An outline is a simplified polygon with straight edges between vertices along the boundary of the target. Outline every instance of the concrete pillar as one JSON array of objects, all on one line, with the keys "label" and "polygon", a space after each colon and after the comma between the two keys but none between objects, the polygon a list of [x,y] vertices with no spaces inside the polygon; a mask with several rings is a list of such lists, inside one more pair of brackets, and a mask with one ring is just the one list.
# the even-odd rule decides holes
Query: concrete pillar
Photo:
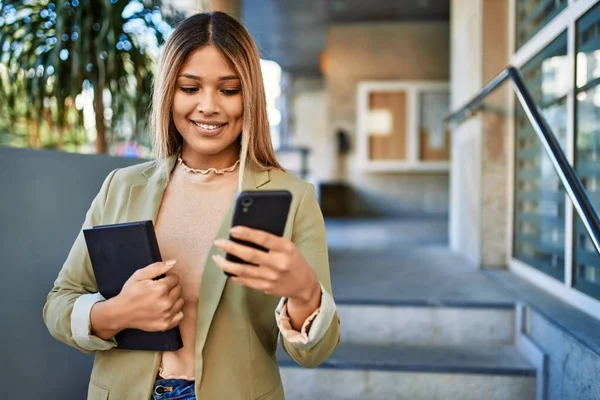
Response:
[{"label": "concrete pillar", "polygon": [[[508,186],[507,163],[508,158],[507,137],[508,133],[505,112],[507,101],[506,86],[485,101],[485,111],[466,121],[453,131],[450,195],[450,219],[449,232],[451,249],[465,256],[476,266],[491,267],[504,267],[507,261]],[[508,64],[508,0],[453,0],[451,7],[451,44],[452,48],[451,75],[452,109],[457,109],[479,92],[484,85]]]},{"label": "concrete pillar", "polygon": [[[486,103],[488,111],[483,113],[482,161],[482,191],[482,217],[481,264],[483,268],[505,268],[508,260],[508,220],[509,200],[508,193],[509,183],[508,168],[509,152],[513,150],[509,146],[509,126],[507,117],[513,114],[506,109],[508,105],[508,96],[513,92],[510,88],[510,83],[506,83],[502,88],[489,97]],[[508,0],[484,0],[483,4],[482,43],[482,75],[484,84],[488,82],[507,66],[509,58],[508,35]]]},{"label": "concrete pillar", "polygon": [[[481,137],[482,123],[480,115],[468,120],[452,131],[452,139],[450,183],[450,205],[449,234],[450,246],[453,251],[460,253],[477,266],[481,263],[481,207]],[[482,88],[482,26],[482,14],[483,0],[451,0],[451,108],[455,110],[464,104]]]}]

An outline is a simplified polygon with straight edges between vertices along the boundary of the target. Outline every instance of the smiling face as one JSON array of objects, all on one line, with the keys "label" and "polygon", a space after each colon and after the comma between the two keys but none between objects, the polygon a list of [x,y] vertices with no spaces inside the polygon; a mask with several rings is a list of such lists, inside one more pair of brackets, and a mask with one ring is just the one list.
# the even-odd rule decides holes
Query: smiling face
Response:
[{"label": "smiling face", "polygon": [[184,140],[182,156],[187,165],[193,168],[225,168],[233,165],[239,157],[238,137],[241,133],[243,124],[243,102],[241,81],[219,50],[210,44],[191,52],[178,75],[172,110],[173,121],[177,130]]}]

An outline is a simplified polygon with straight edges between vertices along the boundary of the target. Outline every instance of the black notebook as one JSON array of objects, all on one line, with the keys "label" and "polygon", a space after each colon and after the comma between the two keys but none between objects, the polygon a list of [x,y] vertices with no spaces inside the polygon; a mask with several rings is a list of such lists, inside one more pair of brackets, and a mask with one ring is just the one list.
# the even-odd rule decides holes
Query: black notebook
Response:
[{"label": "black notebook", "polygon": [[[152,221],[141,221],[136,222],[97,226],[83,231],[99,291],[106,300],[119,294],[123,286],[135,271],[161,260],[160,253]],[[178,326],[167,331],[161,332],[150,332],[134,329],[126,329],[116,335],[117,348],[134,350],[174,351],[184,347]]]}]

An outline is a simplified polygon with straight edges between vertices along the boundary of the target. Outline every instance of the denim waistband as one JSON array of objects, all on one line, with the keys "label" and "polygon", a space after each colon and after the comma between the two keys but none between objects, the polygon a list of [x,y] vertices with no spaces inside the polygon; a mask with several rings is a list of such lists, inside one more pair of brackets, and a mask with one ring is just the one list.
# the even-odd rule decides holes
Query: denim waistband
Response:
[{"label": "denim waistband", "polygon": [[152,400],[196,400],[195,393],[195,383],[192,381],[181,379],[158,379],[154,385],[152,396]]}]

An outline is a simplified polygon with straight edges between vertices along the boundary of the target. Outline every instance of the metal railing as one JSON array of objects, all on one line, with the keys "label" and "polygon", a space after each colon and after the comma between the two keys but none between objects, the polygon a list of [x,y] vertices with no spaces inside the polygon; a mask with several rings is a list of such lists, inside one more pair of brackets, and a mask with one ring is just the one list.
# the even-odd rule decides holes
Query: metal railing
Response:
[{"label": "metal railing", "polygon": [[509,66],[494,78],[472,99],[457,111],[447,116],[443,121],[447,124],[459,124],[474,114],[482,107],[484,99],[502,85],[505,81],[511,80],[518,99],[552,163],[562,183],[585,227],[597,251],[600,255],[600,218],[597,211],[591,202],[584,187],[575,170],[568,160],[555,136],[552,132],[541,112],[534,101],[519,70],[513,66]]}]

